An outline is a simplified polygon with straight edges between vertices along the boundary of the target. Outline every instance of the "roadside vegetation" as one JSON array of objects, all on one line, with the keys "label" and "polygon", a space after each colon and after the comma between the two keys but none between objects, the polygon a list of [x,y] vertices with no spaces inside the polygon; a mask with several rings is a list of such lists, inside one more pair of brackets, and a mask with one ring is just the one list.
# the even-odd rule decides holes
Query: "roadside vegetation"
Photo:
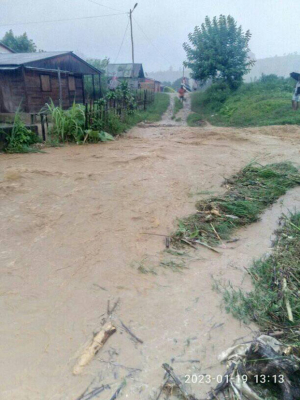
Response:
[{"label": "roadside vegetation", "polygon": [[295,81],[290,78],[282,78],[275,75],[263,76],[254,83],[243,83],[237,90],[233,90],[225,83],[215,83],[204,92],[196,92],[191,95],[191,109],[197,114],[191,114],[188,120],[189,126],[197,126],[200,120],[208,120],[212,125],[239,127],[296,124],[300,124],[300,111],[293,111],[291,105],[291,99],[295,84]]},{"label": "roadside vegetation", "polygon": [[290,345],[297,346],[300,352],[300,300],[299,296],[300,290],[300,212],[296,212],[287,216],[283,216],[281,220],[281,227],[277,230],[273,250],[271,255],[266,255],[261,259],[253,263],[247,272],[250,274],[252,282],[252,289],[249,293],[229,287],[223,289],[223,295],[225,302],[227,312],[231,312],[235,317],[246,323],[252,321],[256,323],[262,331],[280,331],[280,337],[283,342]]},{"label": "roadside vegetation", "polygon": [[[42,112],[47,113],[49,122],[48,135],[46,145],[51,146],[58,146],[62,143],[69,143],[73,142],[79,144],[104,142],[114,140],[114,136],[121,134],[141,121],[155,122],[160,120],[162,115],[167,109],[169,105],[169,95],[162,93],[156,93],[153,102],[147,105],[147,110],[138,110],[133,94],[128,88],[127,84],[123,83],[119,89],[113,92],[108,92],[104,98],[95,103],[88,113],[87,113],[84,105],[74,103],[70,109],[64,110],[51,101],[45,105]],[[3,151],[12,153],[19,152],[32,152],[40,150],[33,145],[39,141],[38,135],[27,128],[21,119],[20,113],[18,111],[15,116],[13,127],[11,133],[6,136],[6,143]],[[121,98],[123,108],[119,114],[115,108],[106,110],[106,102],[113,102]]]},{"label": "roadside vegetation", "polygon": [[[98,115],[96,111],[91,117],[92,121],[88,130],[86,127],[86,119],[84,106],[80,104],[73,104],[72,108],[65,111],[51,103],[46,105],[47,109],[51,116],[51,120],[53,124],[50,133],[51,139],[57,139],[58,142],[72,142],[81,143],[92,142],[92,143],[104,141],[113,140],[113,137],[124,132],[138,123],[144,121],[152,122],[159,121],[163,113],[167,110],[169,103],[169,95],[162,93],[157,93],[152,103],[147,106],[147,110],[136,110],[132,95],[128,91],[127,95],[127,110],[120,115],[117,114],[113,111],[109,111],[105,118],[101,118],[101,110]],[[98,110],[105,106],[105,102],[112,100],[109,96],[109,92],[104,100],[101,99],[95,106]],[[125,90],[121,94],[123,99]]]},{"label": "roadside vegetation", "polygon": [[35,152],[39,151],[34,145],[40,141],[38,135],[34,132],[27,128],[23,121],[22,123],[21,117],[19,112],[16,112],[14,119],[13,126],[10,133],[6,135],[6,141],[4,151],[8,153],[22,153]]},{"label": "roadside vegetation", "polygon": [[225,184],[227,190],[223,195],[200,201],[196,204],[197,212],[178,222],[178,229],[172,237],[173,243],[182,243],[194,245],[198,243],[207,246],[214,246],[230,239],[231,235],[238,227],[250,224],[258,220],[263,211],[291,188],[300,184],[300,175],[297,169],[290,163],[285,162],[262,166],[255,163],[251,163],[238,173],[229,179],[226,179]]},{"label": "roadside vegetation", "polygon": [[[233,288],[231,284],[226,285],[216,282],[215,289],[222,293],[226,311],[245,323],[254,322],[258,328],[260,333],[252,340],[232,348],[232,352],[228,351],[223,360],[228,362],[228,373],[234,385],[219,385],[212,394],[233,394],[235,388],[235,379],[242,376],[246,377],[245,386],[240,387],[242,398],[265,399],[271,400],[282,399],[297,400],[300,396],[300,339],[300,300],[299,296],[300,290],[300,212],[292,212],[288,216],[283,215],[280,221],[280,228],[275,232],[276,236],[271,254],[267,254],[253,264],[247,271],[251,277],[252,289],[247,292],[241,289]],[[259,376],[266,376],[268,379],[258,379]]]},{"label": "roadside vegetation", "polygon": [[106,123],[105,128],[106,130],[113,135],[117,135],[127,131],[129,129],[141,122],[156,122],[160,120],[162,116],[166,111],[169,105],[170,99],[168,94],[164,93],[156,93],[154,99],[152,103],[148,105],[146,110],[136,110],[127,114],[121,118],[115,114],[111,113],[108,117],[107,125]]},{"label": "roadside vegetation", "polygon": [[178,97],[175,97],[174,103],[174,107],[173,112],[172,119],[175,119],[176,118],[176,114],[183,108],[183,104]]},{"label": "roadside vegetation", "polygon": [[[202,116],[198,113],[192,112],[194,113],[190,113],[187,118],[187,122],[188,126],[195,127],[200,126],[202,125],[204,121],[202,120]],[[192,100],[193,101],[194,94],[191,94]]]}]

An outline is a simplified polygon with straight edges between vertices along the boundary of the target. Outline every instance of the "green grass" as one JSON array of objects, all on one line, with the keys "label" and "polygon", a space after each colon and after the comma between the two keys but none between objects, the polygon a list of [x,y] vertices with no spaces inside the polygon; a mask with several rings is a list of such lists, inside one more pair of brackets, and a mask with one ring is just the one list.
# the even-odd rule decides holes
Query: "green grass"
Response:
[{"label": "green grass", "polygon": [[179,111],[179,110],[183,108],[183,104],[178,97],[175,97],[174,104],[173,115],[174,119],[176,115]]},{"label": "green grass", "polygon": [[170,98],[168,94],[164,93],[156,93],[155,95],[154,102],[148,106],[147,110],[143,111],[139,110],[131,114],[127,115],[123,121],[120,120],[118,116],[114,115],[115,114],[110,115],[108,123],[103,129],[113,134],[120,134],[124,132],[142,121],[153,122],[159,121],[168,108],[170,102]]},{"label": "green grass", "polygon": [[129,118],[129,124],[135,124],[139,122],[144,121],[155,122],[160,120],[162,116],[166,111],[168,107],[170,102],[170,98],[168,94],[164,93],[156,93],[155,95],[154,102],[148,106],[147,110],[145,111],[137,111],[133,116]]},{"label": "green grass", "polygon": [[291,79],[280,78],[274,75],[264,76],[256,82],[242,84],[240,88],[235,91],[231,91],[226,84],[222,83],[214,84],[204,92],[195,92],[191,94],[191,108],[198,116],[190,116],[190,127],[197,123],[197,118],[208,120],[211,124],[219,126],[230,126],[237,127],[258,126],[296,124],[300,124],[300,110],[293,111],[291,105],[291,100],[295,85],[295,81]]},{"label": "green grass", "polygon": [[297,169],[291,163],[286,162],[262,166],[253,163],[247,166],[241,171],[230,179],[225,182],[228,188],[224,195],[199,201],[196,205],[197,213],[191,215],[179,221],[178,225],[178,229],[172,237],[174,243],[179,242],[183,239],[197,243],[197,240],[212,246],[219,244],[222,240],[228,240],[233,232],[237,228],[257,221],[264,210],[281,196],[285,194],[287,190],[300,184],[300,175]]},{"label": "green grass", "polygon": [[[300,330],[300,299],[299,295],[300,291],[300,212],[295,212],[287,217],[283,217],[282,221],[282,225],[276,233],[276,238],[273,251],[271,255],[267,255],[253,264],[249,270],[252,279],[253,289],[248,293],[228,287],[223,290],[223,295],[225,302],[227,312],[231,312],[235,317],[247,323],[251,321],[255,322],[261,330],[266,331],[282,330],[284,334],[280,340],[300,347],[300,336],[293,331]],[[289,302],[294,322],[289,320],[287,308],[287,301]],[[284,281],[286,281],[286,290],[285,285]]]},{"label": "green grass", "polygon": [[188,126],[194,127],[201,126],[203,122],[202,117],[200,114],[196,113],[190,113],[187,118],[187,122]]}]

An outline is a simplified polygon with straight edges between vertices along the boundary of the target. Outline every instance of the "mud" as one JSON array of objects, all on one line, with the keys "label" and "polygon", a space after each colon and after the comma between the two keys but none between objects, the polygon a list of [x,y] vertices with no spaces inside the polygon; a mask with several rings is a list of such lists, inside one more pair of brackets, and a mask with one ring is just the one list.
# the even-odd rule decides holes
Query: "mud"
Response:
[{"label": "mud", "polygon": [[[91,388],[109,384],[111,388],[98,395],[98,399],[109,399],[125,377],[127,383],[120,398],[153,400],[165,374],[160,364],[168,361],[180,376],[193,373],[216,376],[225,370],[217,361],[217,355],[239,338],[250,338],[255,326],[244,326],[222,310],[220,295],[213,290],[214,280],[232,281],[234,285],[250,285],[244,268],[270,248],[272,232],[282,211],[300,204],[300,190],[294,189],[264,214],[261,221],[237,233],[238,242],[229,244],[219,255],[203,248],[178,257],[184,260],[185,269],[178,273],[160,266],[160,261],[170,262],[171,255],[165,252],[164,237],[149,234],[169,235],[176,228],[176,219],[193,212],[195,202],[203,196],[222,192],[221,181],[254,159],[262,163],[287,160],[299,162],[300,128],[292,126],[239,129],[207,127],[189,128],[164,118],[163,123],[148,128],[135,127],[124,137],[112,143],[47,149],[45,154],[0,155],[0,200],[1,204],[0,261],[1,268],[0,301],[1,316],[0,339],[1,366],[0,397],[7,400],[77,399],[91,383]],[[113,319],[118,329],[80,377],[72,376],[72,369],[82,346],[99,330],[106,315],[108,299],[111,304],[119,298],[120,302]],[[201,398],[213,384],[189,384],[187,388]],[[145,343],[136,343],[122,327],[119,318]]]}]

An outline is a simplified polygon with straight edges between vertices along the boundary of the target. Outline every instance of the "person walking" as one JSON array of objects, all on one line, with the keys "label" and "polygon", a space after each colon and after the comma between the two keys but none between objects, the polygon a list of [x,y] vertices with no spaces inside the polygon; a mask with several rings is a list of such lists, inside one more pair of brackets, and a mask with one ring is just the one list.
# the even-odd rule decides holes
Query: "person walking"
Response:
[{"label": "person walking", "polygon": [[179,95],[179,99],[183,102],[184,100],[184,96],[186,91],[184,87],[183,86],[182,84],[180,88],[178,91]]},{"label": "person walking", "polygon": [[299,106],[300,98],[300,76],[299,74],[298,80],[296,84],[292,100],[292,106],[293,110],[297,110]]}]

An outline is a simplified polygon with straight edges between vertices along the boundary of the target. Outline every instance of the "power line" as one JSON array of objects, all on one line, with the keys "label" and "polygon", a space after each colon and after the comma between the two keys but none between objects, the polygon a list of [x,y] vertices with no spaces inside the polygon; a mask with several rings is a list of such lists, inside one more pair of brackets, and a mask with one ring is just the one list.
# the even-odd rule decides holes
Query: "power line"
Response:
[{"label": "power line", "polygon": [[146,38],[150,43],[156,50],[161,56],[162,57],[171,65],[172,65],[172,64],[158,49],[153,43],[152,41],[147,35],[142,28],[138,23],[136,19],[134,17],[134,20],[139,28]]},{"label": "power line", "polygon": [[119,56],[121,50],[123,46],[124,41],[125,39],[129,24],[130,20],[128,18],[128,21],[124,34],[119,50],[114,62],[115,64]]},{"label": "power line", "polygon": [[122,11],[108,6],[101,4],[93,0],[86,0],[94,4],[96,4],[103,7],[116,11],[118,11],[122,12]]},{"label": "power line", "polygon": [[26,22],[15,23],[5,24],[0,24],[0,27],[11,26],[22,25],[39,24],[57,22],[73,21],[75,20],[94,19],[104,17],[115,16],[120,15],[124,15],[129,13],[122,13],[110,14],[93,16],[81,17],[65,19],[51,20],[38,21]]}]

